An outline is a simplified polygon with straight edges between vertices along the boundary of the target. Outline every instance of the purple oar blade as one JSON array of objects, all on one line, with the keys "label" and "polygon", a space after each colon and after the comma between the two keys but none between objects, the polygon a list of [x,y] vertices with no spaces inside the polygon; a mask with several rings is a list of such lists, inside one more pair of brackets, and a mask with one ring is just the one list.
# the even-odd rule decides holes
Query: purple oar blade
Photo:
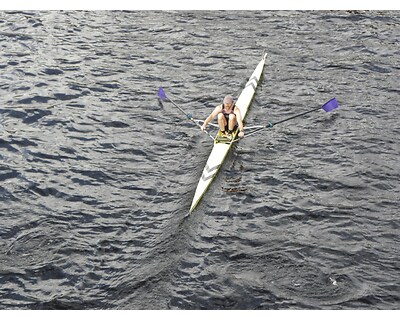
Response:
[{"label": "purple oar blade", "polygon": [[322,107],[323,110],[327,112],[332,111],[334,109],[338,108],[338,104],[336,98],[332,98],[332,99],[325,103]]},{"label": "purple oar blade", "polygon": [[159,86],[158,92],[157,94],[160,99],[163,100],[167,98],[165,93],[163,89],[160,87]]}]

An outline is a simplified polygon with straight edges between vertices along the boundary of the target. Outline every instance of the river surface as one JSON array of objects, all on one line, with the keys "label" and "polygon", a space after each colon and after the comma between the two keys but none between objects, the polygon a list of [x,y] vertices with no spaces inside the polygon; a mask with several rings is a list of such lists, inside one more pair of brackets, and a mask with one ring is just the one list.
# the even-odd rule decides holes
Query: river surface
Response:
[{"label": "river surface", "polygon": [[[400,11],[126,11],[57,11],[1,12],[0,22],[0,309],[400,309],[400,145],[399,141]],[[156,99],[158,87],[195,118],[204,119],[227,93],[237,97],[265,51],[268,55],[263,79],[246,119],[247,126],[277,121],[317,107],[335,96],[340,108],[326,114],[321,110],[242,139],[228,156],[219,173],[193,214],[185,219],[200,175],[212,148],[212,141],[167,101],[162,108]]]}]

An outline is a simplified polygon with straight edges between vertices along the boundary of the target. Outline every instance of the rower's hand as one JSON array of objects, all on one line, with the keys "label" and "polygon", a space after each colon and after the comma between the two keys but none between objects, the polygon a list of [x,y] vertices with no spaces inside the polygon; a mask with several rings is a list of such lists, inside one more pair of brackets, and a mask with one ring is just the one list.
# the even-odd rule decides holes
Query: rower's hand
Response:
[{"label": "rower's hand", "polygon": [[243,138],[244,136],[244,131],[240,131],[238,135],[240,137],[238,138]]},{"label": "rower's hand", "polygon": [[204,124],[201,126],[201,130],[204,131],[206,130],[206,125]]}]

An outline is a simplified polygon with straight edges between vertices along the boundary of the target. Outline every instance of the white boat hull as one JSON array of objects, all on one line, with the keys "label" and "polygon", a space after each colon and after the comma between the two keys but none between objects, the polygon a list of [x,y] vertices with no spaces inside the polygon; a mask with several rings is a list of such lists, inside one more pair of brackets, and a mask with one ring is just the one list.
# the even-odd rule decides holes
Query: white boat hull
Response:
[{"label": "white boat hull", "polygon": [[[233,143],[237,134],[237,130],[233,135],[232,141],[218,140],[219,134],[214,141],[214,145],[198,183],[189,213],[189,214],[194,210],[204,194],[217,174]],[[264,55],[249,79],[236,102],[236,106],[240,109],[243,120],[244,120],[255,93],[263,71],[267,54]]]}]

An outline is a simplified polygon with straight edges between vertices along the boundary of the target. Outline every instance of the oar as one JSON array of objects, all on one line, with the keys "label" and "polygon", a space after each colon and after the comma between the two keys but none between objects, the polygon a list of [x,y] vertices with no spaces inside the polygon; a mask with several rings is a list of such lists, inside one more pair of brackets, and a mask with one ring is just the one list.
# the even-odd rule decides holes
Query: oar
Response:
[{"label": "oar", "polygon": [[[260,126],[254,131],[244,136],[247,137],[267,128],[271,128],[276,125],[305,115],[312,112],[319,110],[322,108],[325,112],[329,112],[337,108],[338,108],[338,104],[336,98],[332,98],[332,99],[325,103],[322,107],[318,107],[302,113],[288,118],[283,120],[278,121],[273,123],[270,122],[266,125]],[[235,141],[239,140],[240,139],[236,139]]]},{"label": "oar", "polygon": [[[163,89],[164,88],[159,87],[157,95],[160,100],[163,101],[166,99],[170,102],[184,114],[185,116],[199,127],[201,128],[201,125],[199,124],[199,120],[194,120],[191,114],[188,114],[179,106],[172,100],[168,97]],[[204,130],[205,133],[209,135],[212,140],[214,140],[214,137],[211,136],[208,131]]]},{"label": "oar", "polygon": [[292,119],[305,115],[314,111],[318,110],[322,108],[324,111],[329,112],[337,108],[338,108],[338,104],[336,98],[332,98],[332,99],[325,103],[322,107],[318,107],[316,108],[305,112],[289,118],[273,123],[273,125],[274,125],[285,122]]}]

